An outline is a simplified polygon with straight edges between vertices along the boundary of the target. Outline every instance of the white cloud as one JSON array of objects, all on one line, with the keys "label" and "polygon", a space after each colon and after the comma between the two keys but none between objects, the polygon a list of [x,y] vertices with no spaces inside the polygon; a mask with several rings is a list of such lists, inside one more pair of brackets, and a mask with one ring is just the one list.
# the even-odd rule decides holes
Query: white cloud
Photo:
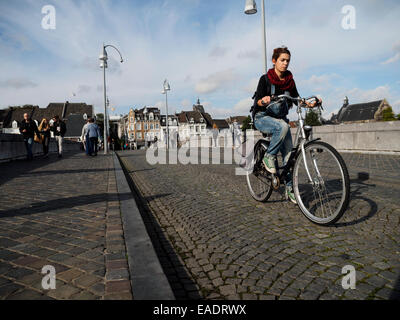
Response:
[{"label": "white cloud", "polygon": [[0,87],[7,88],[13,88],[18,90],[21,89],[26,88],[30,88],[37,87],[37,84],[28,79],[22,78],[12,78],[6,80],[0,81]]},{"label": "white cloud", "polygon": [[393,47],[393,51],[395,52],[395,55],[382,63],[383,64],[389,64],[397,61],[400,60],[400,41],[399,41],[395,43]]},{"label": "white cloud", "polygon": [[248,115],[250,109],[253,104],[253,100],[250,98],[245,98],[236,103],[234,107],[233,108],[233,113],[236,115]]},{"label": "white cloud", "polygon": [[227,70],[226,70],[214,73],[202,79],[196,84],[195,89],[196,92],[201,94],[210,93],[227,86],[233,81],[237,79],[237,75],[234,73],[233,69],[229,69]]},{"label": "white cloud", "polygon": [[228,48],[219,46],[215,46],[211,51],[210,50],[209,57],[215,58],[224,57],[226,54],[228,50]]}]

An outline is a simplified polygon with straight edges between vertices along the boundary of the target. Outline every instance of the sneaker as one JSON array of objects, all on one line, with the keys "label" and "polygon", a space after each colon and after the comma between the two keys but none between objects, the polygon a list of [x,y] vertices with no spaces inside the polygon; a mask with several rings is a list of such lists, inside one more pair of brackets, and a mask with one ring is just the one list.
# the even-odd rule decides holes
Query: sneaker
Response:
[{"label": "sneaker", "polygon": [[294,194],[293,189],[292,187],[287,187],[286,190],[286,195],[289,201],[290,200],[292,203],[297,204],[297,202]]},{"label": "sneaker", "polygon": [[275,157],[273,156],[266,155],[263,159],[263,163],[267,171],[271,173],[272,174],[276,174],[275,159]]}]

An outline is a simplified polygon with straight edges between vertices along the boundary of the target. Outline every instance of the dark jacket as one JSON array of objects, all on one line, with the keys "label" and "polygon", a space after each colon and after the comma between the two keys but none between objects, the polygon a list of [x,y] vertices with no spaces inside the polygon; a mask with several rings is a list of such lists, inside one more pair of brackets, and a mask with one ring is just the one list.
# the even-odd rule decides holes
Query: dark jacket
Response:
[{"label": "dark jacket", "polygon": [[[34,138],[34,134],[36,131],[36,133],[39,137],[39,132],[36,124],[34,120],[30,119],[30,120],[28,123],[25,119],[21,121],[19,128],[20,133],[23,135],[24,139],[33,138]],[[26,129],[26,132],[23,132],[24,129]]]},{"label": "dark jacket", "polygon": [[[254,95],[254,109],[253,116],[258,112],[267,110],[265,106],[258,106],[256,102],[266,96],[271,96],[271,84],[269,80],[267,75],[263,75],[260,79],[257,88],[257,90]],[[299,97],[299,93],[298,93],[296,85],[295,85],[293,89],[289,92],[290,96],[294,98]],[[275,91],[274,95],[276,96],[281,95],[285,93],[286,92],[279,87],[280,86],[275,86]],[[292,107],[292,103],[290,100],[288,103],[288,107],[290,108]]]},{"label": "dark jacket", "polygon": [[[54,135],[55,136],[59,136],[64,137],[64,136],[66,132],[66,127],[65,123],[61,120],[60,120],[56,122],[55,123],[54,121],[52,126],[50,126],[50,130],[53,131]],[[57,130],[58,127],[60,127],[60,131]]]}]

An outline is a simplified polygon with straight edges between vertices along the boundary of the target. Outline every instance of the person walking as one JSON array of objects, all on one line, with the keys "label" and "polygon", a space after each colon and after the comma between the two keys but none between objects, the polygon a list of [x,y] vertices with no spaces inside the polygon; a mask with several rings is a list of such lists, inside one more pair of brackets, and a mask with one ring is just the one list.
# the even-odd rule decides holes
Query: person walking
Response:
[{"label": "person walking", "polygon": [[58,157],[60,158],[62,157],[63,145],[63,141],[66,131],[66,126],[64,122],[60,119],[58,115],[53,116],[53,122],[50,126],[50,129],[53,133],[56,140],[57,147],[58,153]]},{"label": "person walking", "polygon": [[29,161],[33,160],[32,146],[33,146],[34,139],[34,135],[40,136],[40,134],[36,124],[29,116],[27,112],[24,115],[24,119],[21,121],[19,129],[20,132],[23,136],[24,141],[27,152],[27,160]]},{"label": "person walking", "polygon": [[241,130],[239,125],[236,118],[235,120],[234,118],[233,127],[233,133],[234,137],[233,146],[235,148],[239,148],[239,147],[241,143]]},{"label": "person walking", "polygon": [[41,142],[43,147],[43,156],[44,158],[48,158],[49,149],[50,135],[50,126],[49,121],[45,118],[43,118],[40,124],[38,129],[42,136]]},{"label": "person walking", "polygon": [[97,124],[95,123],[93,118],[89,118],[89,123],[86,129],[87,131],[87,137],[89,138],[90,142],[90,146],[89,155],[93,156],[97,156],[98,148],[97,146],[100,135],[100,130]]},{"label": "person walking", "polygon": [[217,147],[217,145],[218,147],[217,142],[219,131],[217,126],[215,122],[213,125],[212,134],[212,135],[214,142],[214,147]]},{"label": "person walking", "polygon": [[89,156],[90,154],[90,152],[91,146],[87,128],[90,122],[90,118],[88,118],[86,124],[83,126],[81,136],[81,140],[84,146],[86,155]]}]

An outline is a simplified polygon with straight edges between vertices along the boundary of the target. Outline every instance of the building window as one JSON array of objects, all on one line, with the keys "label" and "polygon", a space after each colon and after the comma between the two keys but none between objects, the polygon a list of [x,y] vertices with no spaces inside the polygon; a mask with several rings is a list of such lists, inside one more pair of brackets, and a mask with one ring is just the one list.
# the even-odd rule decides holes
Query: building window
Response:
[{"label": "building window", "polygon": [[150,124],[150,130],[153,130],[154,129],[154,125],[152,124]]},{"label": "building window", "polygon": [[154,118],[154,117],[153,113],[150,113],[149,116],[149,120],[153,120]]},{"label": "building window", "polygon": [[159,124],[156,124],[155,127],[157,129],[159,129]]},{"label": "building window", "polygon": [[134,122],[134,118],[132,117],[130,117],[130,122]]},{"label": "building window", "polygon": [[132,130],[134,130],[134,125],[132,123],[130,126],[130,130],[134,131]]},{"label": "building window", "polygon": [[148,125],[146,124],[144,124],[144,130],[147,130],[148,129]]},{"label": "building window", "polygon": [[199,126],[195,126],[196,132],[197,134],[199,131]]},{"label": "building window", "polygon": [[137,138],[140,139],[142,139],[142,135],[141,132],[138,132],[137,134]]},{"label": "building window", "polygon": [[194,132],[194,126],[190,126],[190,131],[193,132]]},{"label": "building window", "polygon": [[136,130],[141,130],[141,123],[137,123],[136,126]]},{"label": "building window", "polygon": [[14,129],[18,128],[18,124],[17,121],[14,120],[12,123],[12,128],[14,128]]}]

